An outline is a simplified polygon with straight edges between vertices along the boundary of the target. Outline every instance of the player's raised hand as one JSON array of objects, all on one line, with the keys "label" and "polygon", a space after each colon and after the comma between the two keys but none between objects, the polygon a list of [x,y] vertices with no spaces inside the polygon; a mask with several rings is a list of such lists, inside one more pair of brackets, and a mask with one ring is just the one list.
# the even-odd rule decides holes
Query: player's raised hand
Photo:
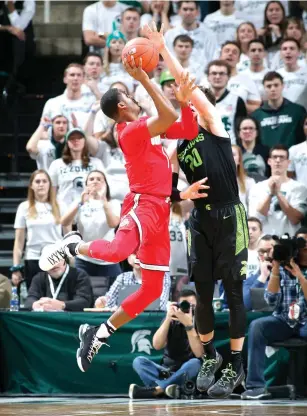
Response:
[{"label": "player's raised hand", "polygon": [[124,58],[123,63],[125,69],[129,74],[131,76],[138,81],[142,82],[143,81],[149,79],[149,78],[147,74],[142,68],[142,58],[139,59],[139,62],[137,66],[133,56],[131,56],[131,60],[129,64],[126,58],[125,60]]},{"label": "player's raised hand", "polygon": [[197,87],[195,84],[195,78],[190,78],[189,73],[190,72],[184,72],[184,70],[181,74],[179,84],[178,86],[172,85],[173,90],[177,100],[180,104],[181,105],[187,105],[190,100],[191,96],[193,92]]},{"label": "player's raised hand", "polygon": [[146,25],[142,28],[142,32],[145,37],[146,37],[152,42],[159,53],[165,46],[165,40],[163,34],[163,23],[161,26],[160,31],[158,31],[155,23],[154,20],[151,24],[151,26],[147,25]]},{"label": "player's raised hand", "polygon": [[210,186],[203,184],[207,182],[208,178],[207,177],[203,179],[194,183],[188,187],[185,191],[180,192],[180,196],[182,200],[193,199],[205,198],[209,195],[206,193],[201,191],[203,191],[211,188],[210,187]]}]

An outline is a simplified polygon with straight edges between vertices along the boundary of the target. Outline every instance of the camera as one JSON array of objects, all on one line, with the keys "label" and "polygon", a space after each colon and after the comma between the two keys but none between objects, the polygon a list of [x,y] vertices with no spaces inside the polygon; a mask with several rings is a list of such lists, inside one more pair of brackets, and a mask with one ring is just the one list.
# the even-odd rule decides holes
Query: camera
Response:
[{"label": "camera", "polygon": [[178,303],[175,304],[175,306],[179,308],[183,313],[189,313],[190,311],[191,306],[194,306],[192,305],[187,301],[183,300],[182,302]]},{"label": "camera", "polygon": [[290,262],[292,258],[295,260],[297,259],[299,250],[305,247],[306,242],[304,238],[300,237],[290,237],[289,234],[284,234],[279,240],[277,244],[274,246],[273,255],[273,260],[279,261],[282,266],[290,266]]}]

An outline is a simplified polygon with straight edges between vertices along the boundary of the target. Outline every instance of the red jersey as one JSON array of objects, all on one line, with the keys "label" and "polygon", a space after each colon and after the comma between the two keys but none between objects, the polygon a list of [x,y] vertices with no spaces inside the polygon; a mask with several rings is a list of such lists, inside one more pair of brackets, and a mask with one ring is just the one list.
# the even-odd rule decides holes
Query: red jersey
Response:
[{"label": "red jersey", "polygon": [[[128,123],[120,123],[117,127],[119,144],[124,154],[126,162],[125,166],[127,173],[131,192],[157,196],[166,197],[171,195],[172,181],[172,173],[170,161],[162,145],[160,136],[152,138],[147,127],[147,119],[150,117],[143,117],[135,121]],[[166,138],[175,138],[194,139],[198,133],[198,128],[197,123],[190,108],[186,107],[182,109],[182,120],[173,124],[166,133]]]}]

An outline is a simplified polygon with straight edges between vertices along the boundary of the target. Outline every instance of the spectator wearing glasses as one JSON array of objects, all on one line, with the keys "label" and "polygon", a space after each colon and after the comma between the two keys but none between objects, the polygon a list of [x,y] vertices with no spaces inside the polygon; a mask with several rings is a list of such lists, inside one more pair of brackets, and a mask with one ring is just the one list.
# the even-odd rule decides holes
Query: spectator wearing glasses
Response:
[{"label": "spectator wearing glasses", "polygon": [[294,103],[283,97],[283,91],[284,85],[283,78],[278,72],[270,71],[264,76],[263,83],[268,102],[266,100],[259,109],[252,113],[252,117],[258,121],[261,128],[261,140],[264,145],[271,147],[277,144],[282,144],[288,147],[301,142],[305,140],[305,138],[302,126],[302,121],[306,113],[304,107]]},{"label": "spectator wearing glasses", "polygon": [[258,244],[260,238],[262,234],[262,223],[258,218],[254,217],[249,217],[248,220],[249,237],[248,256],[247,279],[253,274],[257,272],[259,268],[259,263],[257,249]]},{"label": "spectator wearing glasses", "polygon": [[252,310],[251,295],[251,288],[266,288],[272,267],[273,250],[276,243],[276,240],[269,234],[262,236],[258,242],[257,248],[258,260],[258,269],[243,282],[243,298],[245,307],[248,311]]},{"label": "spectator wearing glasses", "polygon": [[292,237],[299,227],[304,216],[307,211],[307,188],[303,185],[287,176],[287,172],[289,164],[289,150],[283,145],[277,145],[271,148],[268,162],[271,168],[271,177],[265,181],[259,182],[252,188],[249,199],[249,203],[250,215],[257,217],[262,221],[263,227],[264,234],[272,234],[280,236],[287,232]]}]

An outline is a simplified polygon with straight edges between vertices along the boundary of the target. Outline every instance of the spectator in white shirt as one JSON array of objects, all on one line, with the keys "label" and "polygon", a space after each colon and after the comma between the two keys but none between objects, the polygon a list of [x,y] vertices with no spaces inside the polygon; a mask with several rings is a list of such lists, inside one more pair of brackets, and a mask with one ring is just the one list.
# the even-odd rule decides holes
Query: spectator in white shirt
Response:
[{"label": "spectator in white shirt", "polygon": [[105,91],[104,87],[102,83],[102,75],[103,61],[101,55],[94,52],[90,52],[85,55],[83,62],[85,76],[84,83],[82,86],[82,95],[85,96],[85,95],[89,96],[93,99],[99,100],[102,96]]},{"label": "spectator in white shirt", "polygon": [[261,103],[260,96],[254,81],[242,73],[238,73],[236,67],[239,61],[241,52],[240,48],[237,42],[233,41],[227,41],[222,47],[221,52],[220,59],[224,60],[228,63],[231,68],[231,76],[228,83],[228,88],[232,93],[236,94],[244,100],[248,113],[255,111],[259,107]]},{"label": "spectator in white shirt", "polygon": [[306,137],[305,141],[299,144],[290,147],[289,151],[289,155],[290,163],[288,169],[288,176],[296,180],[301,183],[306,184],[307,174],[307,117],[306,115],[303,121],[303,125],[304,133]]},{"label": "spectator in white shirt", "polygon": [[167,31],[165,35],[166,46],[173,52],[173,42],[176,37],[181,34],[185,34],[192,38],[194,42],[194,45],[192,53],[192,58],[204,68],[205,68],[215,55],[218,46],[215,37],[210,30],[206,28],[206,26],[198,21],[200,12],[198,2],[194,1],[180,1],[178,4],[178,13],[182,18],[182,23],[181,25]]},{"label": "spectator in white shirt", "polygon": [[265,59],[266,53],[265,49],[264,44],[261,40],[257,39],[252,39],[249,43],[247,52],[249,60],[249,67],[242,72],[242,74],[249,76],[255,83],[262,100],[266,99],[263,83],[263,79],[266,74],[269,70],[265,64]]},{"label": "spectator in white shirt", "polygon": [[[268,1],[260,0],[236,0],[235,4],[238,15],[243,21],[250,21],[254,24],[257,29],[260,29],[264,24],[264,12]],[[282,3],[288,15],[288,0],[282,0],[281,4]]]},{"label": "spectator in white shirt", "polygon": [[300,226],[307,209],[307,188],[302,184],[292,179],[287,176],[287,170],[290,162],[288,149],[283,145],[276,145],[270,149],[270,157],[268,161],[271,168],[271,177],[267,180],[258,183],[252,188],[249,199],[249,212],[251,216],[255,216],[262,221],[264,234],[282,235],[287,232],[292,237]]},{"label": "spectator in white shirt", "polygon": [[40,122],[38,127],[29,140],[26,146],[26,149],[32,159],[36,160],[37,165],[37,169],[41,169],[48,170],[52,161],[61,157],[65,144],[65,136],[68,130],[68,121],[66,117],[61,115],[57,115],[51,120],[45,117]]},{"label": "spectator in white shirt", "polygon": [[126,42],[126,39],[122,32],[116,30],[109,35],[107,39],[107,47],[105,51],[104,60],[104,72],[102,80],[103,89],[108,90],[112,84],[118,81],[124,82],[128,87],[130,92],[133,93],[135,85],[134,84],[134,80],[125,70],[123,65],[121,56]]},{"label": "spectator in white shirt", "polygon": [[127,6],[114,0],[115,1],[100,1],[90,5],[85,8],[83,15],[82,27],[83,33],[83,38],[86,45],[89,46],[91,51],[97,50],[98,51],[102,51],[106,44],[106,40],[109,34],[113,31],[114,23],[119,23],[121,14],[122,12]]},{"label": "spectator in white shirt", "polygon": [[21,203],[18,207],[16,214],[14,226],[15,230],[15,238],[13,252],[13,266],[12,283],[15,285],[19,284],[22,279],[22,273],[21,275],[22,266],[21,262],[23,255],[24,246],[26,241],[24,256],[24,278],[29,288],[33,276],[40,271],[38,264],[42,249],[46,245],[53,244],[57,241],[62,238],[62,228],[60,222],[61,213],[60,212],[60,206],[57,202],[50,178],[46,171],[42,170],[36,170],[31,175],[28,188],[28,195],[27,200]]},{"label": "spectator in white shirt", "polygon": [[237,179],[239,190],[239,197],[241,202],[244,206],[247,216],[249,211],[248,206],[248,201],[250,192],[252,188],[255,184],[255,180],[247,176],[244,169],[242,156],[242,152],[240,147],[236,145],[232,145],[232,151],[236,167],[237,175]]},{"label": "spectator in white shirt", "polygon": [[257,248],[258,246],[259,240],[262,234],[262,223],[258,218],[254,217],[249,217],[248,220],[249,239],[248,252],[247,279],[251,275],[255,273],[259,270],[259,261]]},{"label": "spectator in white shirt", "polygon": [[248,68],[250,63],[250,59],[248,55],[248,50],[249,42],[257,38],[257,32],[255,27],[252,23],[248,22],[242,22],[238,27],[236,33],[236,40],[240,47],[241,52],[239,64],[238,62],[237,67],[238,72],[243,71]]},{"label": "spectator in white shirt", "polygon": [[226,61],[218,60],[214,60],[209,63],[207,71],[208,82],[216,100],[216,107],[224,124],[225,128],[229,135],[232,143],[235,144],[236,140],[235,128],[240,118],[245,117],[247,113],[244,101],[239,96],[228,91],[227,86],[231,73],[231,69]]},{"label": "spectator in white shirt", "polygon": [[300,67],[298,63],[298,59],[300,52],[300,46],[296,39],[283,39],[280,46],[280,52],[284,63],[284,67],[276,71],[283,77],[284,87],[283,92],[283,96],[288,99],[295,103],[304,106],[307,110],[307,67]]},{"label": "spectator in white shirt", "polygon": [[215,34],[219,47],[225,42],[229,40],[235,40],[236,30],[238,26],[243,20],[239,19],[234,5],[235,1],[221,0],[220,3],[220,9],[212,13],[207,15],[204,20],[205,26],[211,30]]},{"label": "spectator in white shirt", "polygon": [[57,192],[58,200],[62,203],[67,206],[77,199],[80,200],[80,197],[84,189],[84,183],[88,173],[94,170],[99,170],[103,171],[104,167],[101,160],[89,156],[89,154],[85,139],[85,134],[80,128],[74,128],[68,132],[65,139],[66,143],[63,151],[62,158],[54,160],[50,165],[49,172],[54,190]]},{"label": "spectator in white shirt", "polygon": [[140,20],[141,16],[140,12],[137,8],[131,7],[128,8],[122,12],[121,21],[121,26],[120,30],[124,35],[127,41],[129,41],[139,36],[140,24]]},{"label": "spectator in white shirt", "polygon": [[179,35],[174,39],[173,46],[175,55],[178,60],[184,69],[185,68],[187,70],[192,78],[195,78],[195,83],[198,84],[201,80],[204,74],[203,70],[203,66],[197,63],[191,56],[193,50],[194,42],[188,35]]},{"label": "spectator in white shirt", "polygon": [[[305,28],[303,22],[300,18],[296,17],[290,17],[287,21],[284,36],[284,38],[293,38],[299,42],[300,46],[300,54],[298,58],[298,65],[301,67],[305,67],[307,63],[306,60],[306,54],[304,48],[303,42],[303,37],[305,34]],[[284,62],[281,56],[280,50],[274,56],[271,63],[271,70],[275,70],[284,66]]]},{"label": "spectator in white shirt", "polygon": [[[113,240],[115,236],[114,230],[119,224],[120,220],[121,202],[111,198],[110,190],[108,182],[104,173],[98,170],[94,170],[88,174],[85,183],[85,189],[79,200],[75,200],[67,209],[60,222],[64,226],[71,226],[75,222],[79,231],[82,234],[84,241],[91,241],[94,239],[103,239],[107,241]],[[111,278],[111,284],[121,271],[120,265],[80,255],[76,257],[75,268],[83,270],[90,276],[103,276]]]},{"label": "spectator in white shirt", "polygon": [[72,63],[65,69],[63,82],[67,87],[63,94],[50,99],[46,102],[43,110],[42,117],[47,117],[51,119],[56,115],[62,114],[72,123],[72,115],[73,113],[80,128],[84,128],[85,122],[86,122],[92,105],[96,100],[94,96],[82,96],[82,85],[84,82],[84,70],[82,65],[76,63]]}]

